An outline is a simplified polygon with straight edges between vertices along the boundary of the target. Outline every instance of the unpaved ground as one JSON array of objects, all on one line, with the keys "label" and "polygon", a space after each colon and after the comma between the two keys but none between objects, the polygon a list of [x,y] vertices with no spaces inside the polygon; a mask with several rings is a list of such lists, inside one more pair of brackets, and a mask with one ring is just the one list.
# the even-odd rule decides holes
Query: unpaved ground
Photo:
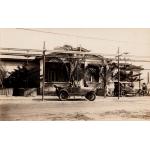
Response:
[{"label": "unpaved ground", "polygon": [[132,97],[120,98],[120,100],[116,99],[118,98],[111,97],[107,98],[99,97],[94,101],[92,102],[83,99],[64,101],[59,101],[58,102],[56,98],[51,98],[48,100],[42,101],[38,98],[32,98],[34,99],[29,98],[23,99],[25,98],[18,98],[0,99],[0,120],[55,120],[150,120],[150,97]]}]

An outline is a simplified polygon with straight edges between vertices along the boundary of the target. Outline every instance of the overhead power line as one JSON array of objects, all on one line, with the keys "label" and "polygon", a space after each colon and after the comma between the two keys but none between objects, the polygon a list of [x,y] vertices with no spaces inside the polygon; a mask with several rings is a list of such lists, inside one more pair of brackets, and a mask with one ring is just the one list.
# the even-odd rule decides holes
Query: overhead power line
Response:
[{"label": "overhead power line", "polygon": [[150,43],[146,43],[134,42],[127,41],[117,40],[102,38],[98,37],[86,36],[71,34],[63,33],[56,32],[46,31],[34,29],[26,28],[15,28],[19,30],[24,30],[29,31],[42,33],[49,34],[57,35],[71,37],[81,38],[85,39],[98,40],[111,42],[126,43],[135,44],[150,45]]},{"label": "overhead power line", "polygon": [[[38,30],[34,29],[22,28],[16,28],[20,30],[25,30],[29,31],[38,32],[50,34],[58,35],[63,36],[74,37],[81,38],[92,39],[97,40],[110,41],[114,41],[115,43],[116,40],[107,39],[96,37],[84,36],[72,34],[61,33],[48,31]],[[119,42],[121,41],[116,41]]]}]

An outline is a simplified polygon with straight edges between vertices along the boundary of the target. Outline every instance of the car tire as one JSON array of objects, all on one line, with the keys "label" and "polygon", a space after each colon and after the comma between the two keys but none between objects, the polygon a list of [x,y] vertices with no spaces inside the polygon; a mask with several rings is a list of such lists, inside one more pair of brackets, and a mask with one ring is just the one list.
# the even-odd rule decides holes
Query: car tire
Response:
[{"label": "car tire", "polygon": [[96,98],[96,94],[92,92],[88,93],[87,93],[85,97],[87,99],[90,101],[94,101]]},{"label": "car tire", "polygon": [[62,100],[67,100],[69,96],[67,92],[65,91],[61,91],[59,94],[59,100],[64,101]]}]

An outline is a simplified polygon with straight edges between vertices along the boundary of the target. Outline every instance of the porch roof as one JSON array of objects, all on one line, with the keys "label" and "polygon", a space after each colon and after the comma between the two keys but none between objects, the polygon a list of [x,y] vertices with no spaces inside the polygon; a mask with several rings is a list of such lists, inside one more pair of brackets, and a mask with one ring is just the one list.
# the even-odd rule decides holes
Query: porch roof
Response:
[{"label": "porch roof", "polygon": [[[53,51],[49,53],[46,54],[46,58],[48,59],[49,58],[56,57],[61,59],[65,61],[70,60],[68,59],[72,59],[76,60],[79,59],[87,62],[96,63],[101,63],[105,60],[108,60],[102,56],[102,55],[89,52],[72,51],[68,51],[62,50],[64,51],[60,50],[56,50],[54,51]],[[41,59],[43,57],[41,56],[37,57],[37,58]]]}]

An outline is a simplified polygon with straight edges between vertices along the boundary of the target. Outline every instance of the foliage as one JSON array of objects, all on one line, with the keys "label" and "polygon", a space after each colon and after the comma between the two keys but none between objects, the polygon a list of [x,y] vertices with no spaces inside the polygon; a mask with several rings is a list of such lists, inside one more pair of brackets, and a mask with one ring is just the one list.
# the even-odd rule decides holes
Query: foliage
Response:
[{"label": "foliage", "polygon": [[4,81],[7,76],[7,72],[2,64],[0,62],[0,87],[3,88],[4,86],[3,81],[4,83]]},{"label": "foliage", "polygon": [[90,52],[90,50],[88,50],[85,48],[81,47],[77,47],[75,48],[70,45],[63,45],[62,47],[58,47],[54,48],[55,50],[62,49],[60,50],[73,51],[79,51],[86,52]]},{"label": "foliage", "polygon": [[100,68],[99,76],[103,83],[107,82],[106,83],[107,85],[110,81],[111,80],[115,79],[114,78],[114,72],[117,67],[116,63],[110,63],[112,62],[105,64]]},{"label": "foliage", "polygon": [[39,69],[35,67],[30,68],[26,65],[21,66],[23,67],[19,67],[18,65],[17,69],[16,69],[12,72],[11,72],[9,77],[4,80],[4,83],[5,87],[21,88],[31,88],[38,87],[39,85],[39,77],[38,72],[39,74]]},{"label": "foliage", "polygon": [[[134,74],[133,70],[134,72],[134,70],[139,72],[140,71],[144,68],[138,67],[140,66],[135,66],[131,64],[127,64],[129,65],[124,65],[120,66],[120,81],[134,82],[139,81],[139,75],[141,75],[141,73],[138,73]],[[118,72],[114,75],[114,79],[117,80],[118,80]]]}]

